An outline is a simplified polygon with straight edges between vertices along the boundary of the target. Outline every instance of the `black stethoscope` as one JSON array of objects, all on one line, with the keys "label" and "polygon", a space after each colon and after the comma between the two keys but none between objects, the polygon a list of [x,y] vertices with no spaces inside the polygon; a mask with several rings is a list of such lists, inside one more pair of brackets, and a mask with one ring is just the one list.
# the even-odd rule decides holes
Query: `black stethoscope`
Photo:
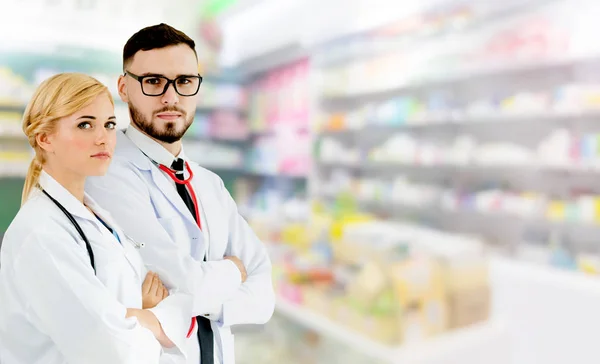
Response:
[{"label": "black stethoscope", "polygon": [[[44,194],[49,197],[51,201],[55,203],[59,208],[67,217],[74,226],[85,243],[86,248],[90,259],[90,262],[95,274],[96,274],[95,260],[93,251],[90,243],[82,229],[73,216],[67,209],[49,194],[43,189],[41,189]],[[133,242],[136,248],[144,247],[143,243],[140,244],[125,234],[125,238]]]},{"label": "black stethoscope", "polygon": [[90,262],[95,274],[96,272],[94,254],[90,243],[80,226],[70,212],[68,212],[64,206],[51,196],[42,188],[42,192],[52,200],[67,217],[71,222],[74,226],[84,241],[87,249],[90,260]]}]

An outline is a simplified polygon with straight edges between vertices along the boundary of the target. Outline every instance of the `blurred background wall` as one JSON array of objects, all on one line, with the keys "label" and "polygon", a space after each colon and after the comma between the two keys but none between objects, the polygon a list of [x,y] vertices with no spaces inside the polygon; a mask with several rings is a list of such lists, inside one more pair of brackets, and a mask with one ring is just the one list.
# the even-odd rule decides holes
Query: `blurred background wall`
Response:
[{"label": "blurred background wall", "polygon": [[600,333],[600,243],[600,41],[600,3],[592,0],[320,0],[0,0],[0,239],[19,207],[23,180],[32,152],[21,130],[21,115],[36,85],[56,72],[79,71],[95,75],[114,91],[120,128],[129,124],[127,108],[116,95],[116,80],[121,71],[121,50],[127,38],[144,26],[165,22],[186,32],[198,42],[199,72],[204,76],[196,119],[185,139],[186,155],[220,175],[238,203],[239,209],[270,250],[278,301],[275,315],[266,327],[237,328],[237,363],[393,363],[520,364],[597,363],[596,340]]}]

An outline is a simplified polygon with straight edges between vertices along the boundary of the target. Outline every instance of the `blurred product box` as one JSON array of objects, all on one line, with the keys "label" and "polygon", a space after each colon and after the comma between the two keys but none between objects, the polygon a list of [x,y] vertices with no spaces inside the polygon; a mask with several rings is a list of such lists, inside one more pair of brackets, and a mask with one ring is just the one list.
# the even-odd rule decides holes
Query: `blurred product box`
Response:
[{"label": "blurred product box", "polygon": [[401,336],[403,341],[410,341],[423,339],[440,333],[446,330],[448,318],[446,299],[446,289],[443,274],[443,270],[439,262],[433,258],[417,257],[410,258],[403,262],[395,263],[390,266],[390,274],[400,309]]},{"label": "blurred product box", "polygon": [[[336,261],[363,267],[348,290],[348,294],[369,319],[370,325],[380,326],[394,322],[397,329],[392,333],[384,327],[379,327],[380,335],[369,335],[387,343],[399,343],[426,339],[446,331],[486,320],[489,316],[490,296],[488,269],[482,242],[472,238],[434,232],[407,225],[373,222],[345,226],[342,237],[333,250]],[[363,332],[369,332],[369,328],[360,324],[364,322],[360,316],[353,327]],[[393,307],[381,310],[386,294]],[[383,317],[381,325],[374,324],[378,317]]]},{"label": "blurred product box", "polygon": [[443,280],[444,294],[446,298],[448,313],[447,329],[455,329],[488,319],[490,310],[490,298],[489,267],[484,248],[483,242],[469,237],[443,235],[439,237],[432,237],[422,240],[417,244],[435,259],[439,267],[439,271]]},{"label": "blurred product box", "polygon": [[273,222],[271,218],[267,217],[259,216],[253,215],[255,216],[250,216],[247,220],[253,231],[259,239],[265,243],[269,244],[274,242],[281,241],[281,227]]},{"label": "blurred product box", "polygon": [[396,228],[387,224],[376,222],[348,224],[344,226],[341,239],[333,245],[333,252],[336,261],[348,264],[361,264],[368,261],[379,261],[383,262],[392,259],[400,259],[405,255],[407,247],[407,243],[412,237],[413,232],[409,230],[404,230]]},{"label": "blurred product box", "polygon": [[351,314],[347,323],[349,327],[376,341],[390,345],[396,345],[398,342],[398,327],[397,316],[391,315],[379,315],[367,314],[354,310],[350,310]]},{"label": "blurred product box", "polygon": [[[488,266],[482,242],[471,237],[454,235],[405,224],[347,218],[342,224],[339,220],[322,218],[318,224],[286,224],[277,228],[283,243],[275,244],[274,269],[277,273],[276,290],[281,298],[300,305],[345,327],[384,344],[393,346],[422,340],[488,319],[490,310],[490,295]],[[329,243],[331,255],[322,246],[323,232],[327,230],[329,222],[331,236],[338,238]],[[266,229],[257,219],[252,225],[259,235]]]},{"label": "blurred product box", "polygon": [[328,286],[310,285],[305,285],[302,290],[303,305],[308,308],[315,312],[323,315],[327,317],[331,317],[333,313],[334,304],[334,298]]},{"label": "blurred product box", "polygon": [[577,258],[577,265],[579,270],[588,274],[595,275],[600,275],[600,257],[598,254],[582,253]]},{"label": "blurred product box", "polygon": [[449,292],[447,297],[449,317],[448,329],[455,329],[468,326],[488,319],[490,314],[491,298],[491,294],[489,286],[482,286],[476,288],[457,291]]}]

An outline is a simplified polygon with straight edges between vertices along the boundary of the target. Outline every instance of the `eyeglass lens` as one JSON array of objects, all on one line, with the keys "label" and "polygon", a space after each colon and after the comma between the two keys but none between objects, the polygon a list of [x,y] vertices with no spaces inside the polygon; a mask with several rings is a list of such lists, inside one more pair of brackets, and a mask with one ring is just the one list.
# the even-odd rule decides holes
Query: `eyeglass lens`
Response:
[{"label": "eyeglass lens", "polygon": [[[186,76],[175,79],[173,83],[176,91],[180,94],[186,96],[191,96],[198,92],[200,82],[200,77],[184,77]],[[153,96],[157,96],[163,94],[166,90],[167,79],[162,77],[145,77],[142,81],[142,89],[145,94]]]}]

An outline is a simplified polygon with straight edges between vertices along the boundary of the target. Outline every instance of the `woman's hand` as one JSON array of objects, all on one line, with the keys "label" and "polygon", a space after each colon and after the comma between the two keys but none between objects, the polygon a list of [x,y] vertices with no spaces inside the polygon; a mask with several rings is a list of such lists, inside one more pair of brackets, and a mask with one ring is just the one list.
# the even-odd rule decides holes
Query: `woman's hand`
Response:
[{"label": "woman's hand", "polygon": [[171,348],[176,345],[168,338],[164,332],[160,323],[152,311],[144,309],[136,309],[128,308],[126,317],[136,317],[141,325],[151,331],[162,346],[166,348]]},{"label": "woman's hand", "polygon": [[148,272],[142,285],[142,309],[127,308],[127,317],[136,317],[141,325],[151,331],[162,346],[168,348],[174,347],[174,343],[168,338],[164,332],[160,323],[152,311],[148,310],[148,309],[156,307],[163,299],[169,296],[169,293],[156,273],[152,272]]},{"label": "woman's hand", "polygon": [[169,292],[168,291],[156,273],[152,272],[148,272],[143,283],[142,288],[142,309],[154,308],[165,298],[169,296]]}]

